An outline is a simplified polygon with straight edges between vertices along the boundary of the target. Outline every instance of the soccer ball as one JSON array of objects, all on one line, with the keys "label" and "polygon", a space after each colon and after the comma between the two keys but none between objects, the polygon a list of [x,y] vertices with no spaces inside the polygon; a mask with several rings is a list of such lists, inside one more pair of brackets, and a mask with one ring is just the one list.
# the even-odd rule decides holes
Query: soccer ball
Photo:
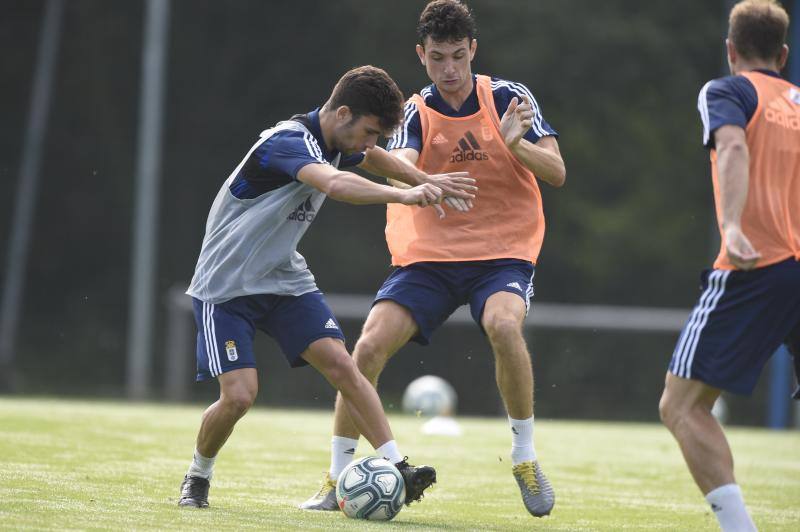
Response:
[{"label": "soccer ball", "polygon": [[408,413],[419,413],[425,416],[449,416],[455,413],[457,398],[454,388],[446,381],[438,376],[426,375],[416,379],[409,384],[404,393],[402,403],[403,410]]},{"label": "soccer ball", "polygon": [[374,520],[391,520],[402,508],[405,501],[406,491],[403,477],[397,468],[387,460],[372,456],[351,462],[338,477],[336,491],[337,500],[340,508],[344,514],[351,518]]}]

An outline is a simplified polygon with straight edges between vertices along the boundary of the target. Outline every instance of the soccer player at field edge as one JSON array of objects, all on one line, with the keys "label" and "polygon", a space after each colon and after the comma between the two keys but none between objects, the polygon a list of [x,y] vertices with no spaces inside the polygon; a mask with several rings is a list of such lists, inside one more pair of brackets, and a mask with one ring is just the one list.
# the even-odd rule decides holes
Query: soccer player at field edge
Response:
[{"label": "soccer player at field edge", "polygon": [[[412,97],[405,107],[405,120],[390,142],[391,154],[412,163],[425,172],[468,171],[482,189],[471,211],[469,200],[447,199],[448,205],[458,210],[438,221],[434,211],[402,206],[388,208],[386,234],[395,270],[380,289],[354,351],[355,362],[374,385],[389,358],[410,340],[427,345],[433,332],[460,306],[469,303],[473,318],[487,337],[494,353],[497,384],[508,414],[512,439],[512,470],[527,510],[536,517],[549,514],[555,502],[554,492],[538,463],[533,438],[533,376],[530,357],[521,329],[533,294],[533,274],[544,233],[544,220],[537,178],[559,188],[566,178],[555,132],[544,119],[530,91],[523,84],[472,74],[471,65],[477,47],[475,22],[467,5],[454,0],[440,0],[429,3],[420,15],[416,51],[433,83]],[[336,403],[331,465],[319,492],[300,506],[305,509],[336,510],[335,479],[355,453],[360,431],[346,410],[341,395]]]},{"label": "soccer player at field edge", "polygon": [[[401,121],[403,96],[387,72],[368,65],[350,70],[339,80],[325,106],[305,114],[297,115],[265,131],[222,186],[211,208],[195,273],[187,293],[192,296],[197,327],[197,380],[218,379],[221,397],[204,412],[192,462],[181,487],[180,506],[207,507],[209,485],[215,458],[236,424],[253,403],[259,387],[252,342],[257,328],[276,339],[291,367],[311,364],[342,394],[348,413],[378,453],[396,465],[406,481],[406,504],[418,499],[435,478],[434,468],[410,466],[398,449],[376,391],[357,368],[345,348],[343,334],[305,262],[295,248],[327,197],[355,204],[400,203],[424,207],[440,201],[444,193],[470,201],[476,188],[465,172],[431,176],[394,157],[375,145],[380,134],[388,134]],[[340,168],[356,165],[374,174],[404,181],[414,188],[399,189],[370,181]]]},{"label": "soccer player at field edge", "polygon": [[681,334],[671,360],[660,405],[661,418],[677,440],[693,478],[713,510],[723,531],[756,531],[734,476],[732,452],[721,427],[710,411],[722,391],[750,395],[768,358],[785,342],[795,357],[800,356],[800,153],[800,89],[779,77],[789,55],[785,41],[789,20],[786,11],[776,2],[765,0],[746,0],[735,5],[730,13],[728,37],[726,43],[731,76],[709,81],[699,93],[698,106],[703,126],[703,144],[709,148],[716,210],[722,245],[712,269],[702,274],[702,294]]}]

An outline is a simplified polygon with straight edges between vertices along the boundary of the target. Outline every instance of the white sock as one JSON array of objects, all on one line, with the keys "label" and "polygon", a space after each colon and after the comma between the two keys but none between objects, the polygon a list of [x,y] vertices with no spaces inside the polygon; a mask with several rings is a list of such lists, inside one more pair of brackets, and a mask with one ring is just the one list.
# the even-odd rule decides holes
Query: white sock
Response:
[{"label": "white sock", "polygon": [[534,416],[524,420],[515,419],[508,417],[512,433],[512,449],[511,451],[512,465],[517,465],[523,462],[536,460],[536,455],[533,438],[533,434]]},{"label": "white sock", "polygon": [[202,456],[195,448],[193,460],[187,473],[187,475],[201,477],[210,480],[213,474],[213,469],[216,457],[209,458]]},{"label": "white sock", "polygon": [[359,440],[345,437],[333,436],[331,443],[331,461],[329,473],[331,479],[336,480],[339,475],[350,462],[353,461]]},{"label": "white sock", "polygon": [[757,530],[746,508],[740,487],[736,484],[728,484],[716,488],[709,492],[705,497],[717,517],[722,532],[754,532]]},{"label": "white sock", "polygon": [[390,440],[375,450],[379,456],[383,457],[393,464],[397,464],[403,460],[403,455],[399,451],[395,440]]}]

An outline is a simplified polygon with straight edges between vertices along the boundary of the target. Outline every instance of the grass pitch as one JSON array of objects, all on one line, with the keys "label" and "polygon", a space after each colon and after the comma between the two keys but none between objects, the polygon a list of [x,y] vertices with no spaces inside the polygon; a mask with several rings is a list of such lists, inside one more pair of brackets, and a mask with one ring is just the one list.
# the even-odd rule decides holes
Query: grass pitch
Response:
[{"label": "grass pitch", "polygon": [[[214,530],[260,529],[265,530],[524,530],[717,530],[716,521],[688,475],[678,449],[668,432],[658,425],[536,420],[536,442],[540,460],[556,490],[557,500],[553,515],[539,520],[527,515],[510,472],[508,427],[505,419],[459,418],[464,434],[460,438],[424,436],[419,429],[424,420],[407,416],[389,416],[399,445],[414,463],[428,463],[437,467],[439,481],[422,502],[406,508],[389,524],[349,520],[340,513],[303,512],[295,506],[316,491],[328,464],[331,418],[330,412],[257,408],[241,421],[217,461],[208,510],[177,508],[178,487],[187,468],[203,407],[0,398],[0,529],[9,530]],[[733,428],[727,430],[737,463],[737,477],[759,530],[796,530],[800,519],[800,433]],[[368,455],[369,445],[362,439],[358,455]]]}]

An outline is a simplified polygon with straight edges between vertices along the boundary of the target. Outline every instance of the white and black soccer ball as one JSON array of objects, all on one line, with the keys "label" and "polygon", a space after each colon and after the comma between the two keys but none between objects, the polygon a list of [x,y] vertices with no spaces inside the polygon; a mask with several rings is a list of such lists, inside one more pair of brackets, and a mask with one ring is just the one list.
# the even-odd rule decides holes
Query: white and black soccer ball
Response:
[{"label": "white and black soccer ball", "polygon": [[416,379],[409,384],[404,393],[402,401],[403,410],[408,413],[419,414],[426,416],[451,416],[455,414],[457,398],[454,388],[446,381],[438,376],[426,375]]},{"label": "white and black soccer ball", "polygon": [[351,518],[374,520],[392,520],[402,508],[406,495],[405,483],[401,474],[395,466],[385,459],[372,456],[351,462],[338,477],[336,491],[337,500],[340,508],[344,514]]}]

